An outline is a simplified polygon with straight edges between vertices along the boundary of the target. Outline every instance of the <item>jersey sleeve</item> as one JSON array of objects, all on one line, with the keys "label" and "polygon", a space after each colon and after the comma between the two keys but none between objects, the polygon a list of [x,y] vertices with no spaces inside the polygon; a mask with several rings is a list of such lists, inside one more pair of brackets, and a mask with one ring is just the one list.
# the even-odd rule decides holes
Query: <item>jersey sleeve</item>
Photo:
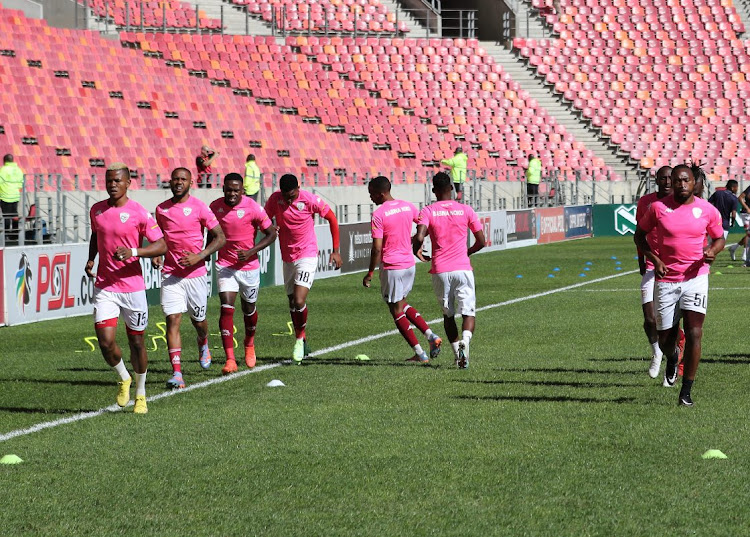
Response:
[{"label": "jersey sleeve", "polygon": [[89,219],[91,227],[92,233],[97,233],[96,219],[94,213],[95,206],[92,206],[90,210]]},{"label": "jersey sleeve", "polygon": [[718,210],[712,207],[713,210],[709,212],[709,219],[707,229],[708,233],[711,237],[713,239],[723,238],[724,228],[723,230],[722,220],[721,216]]},{"label": "jersey sleeve", "polygon": [[312,207],[313,213],[316,213],[323,217],[329,212],[330,208],[326,202],[322,198],[318,196],[313,196],[313,203]]},{"label": "jersey sleeve", "polygon": [[382,239],[384,235],[383,230],[383,223],[381,213],[377,212],[372,215],[371,227],[372,239]]},{"label": "jersey sleeve", "polygon": [[483,226],[478,216],[475,211],[471,207],[467,206],[468,211],[467,209],[468,226],[470,230],[474,233],[483,229]]},{"label": "jersey sleeve", "polygon": [[643,217],[648,207],[647,201],[645,197],[639,199],[636,210],[636,223],[639,223]]},{"label": "jersey sleeve", "polygon": [[265,230],[272,226],[271,220],[266,212],[262,206],[258,205],[257,210],[256,217],[253,222],[256,228],[263,230]]},{"label": "jersey sleeve", "polygon": [[219,225],[219,221],[211,209],[207,205],[203,204],[202,208],[201,216],[200,220],[202,225],[207,229],[212,229]]},{"label": "jersey sleeve", "polygon": [[415,205],[411,204],[410,205],[412,213],[412,222],[417,223],[419,218],[420,212],[418,208]]},{"label": "jersey sleeve", "polygon": [[648,233],[655,227],[656,223],[656,212],[655,203],[652,203],[643,214],[642,218],[637,220],[637,225],[644,231]]},{"label": "jersey sleeve", "polygon": [[151,244],[163,238],[163,234],[158,224],[149,212],[144,209],[143,221],[142,226],[141,235],[145,237]]},{"label": "jersey sleeve", "polygon": [[265,207],[264,205],[264,210],[267,216],[272,219],[276,216],[275,209],[277,205],[276,200],[276,193],[273,193],[266,202]]},{"label": "jersey sleeve", "polygon": [[417,225],[426,225],[429,229],[430,223],[430,211],[429,207],[424,207],[420,212],[417,219]]}]

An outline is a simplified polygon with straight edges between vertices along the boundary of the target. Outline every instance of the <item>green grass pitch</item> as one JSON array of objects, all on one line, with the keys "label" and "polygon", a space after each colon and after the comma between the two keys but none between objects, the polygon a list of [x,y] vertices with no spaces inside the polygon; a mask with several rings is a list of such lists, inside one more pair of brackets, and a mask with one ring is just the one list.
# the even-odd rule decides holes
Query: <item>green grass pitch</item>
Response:
[{"label": "green grass pitch", "polygon": [[[147,416],[134,416],[131,407],[0,441],[0,455],[17,454],[25,463],[0,466],[0,535],[124,535],[351,536],[492,535],[569,536],[742,535],[750,528],[747,378],[750,359],[745,332],[745,301],[750,272],[723,252],[714,265],[704,337],[703,357],[693,392],[695,408],[678,408],[677,391],[647,377],[650,355],[643,331],[633,240],[606,237],[474,256],[479,307],[507,303],[478,312],[469,371],[456,370],[449,347],[429,367],[403,363],[412,353],[400,336],[390,335],[318,355],[300,366],[282,365],[150,402]],[[94,335],[91,317],[83,317],[1,329],[0,336],[0,435],[113,405],[116,375],[84,338]],[[310,293],[308,335],[313,352],[393,330],[394,325],[376,289],[363,289],[360,275],[317,281]],[[290,357],[293,340],[288,331],[289,314],[282,288],[261,289],[257,346],[260,366],[272,365]],[[221,377],[223,358],[218,331],[218,300],[213,298],[209,314],[214,364],[208,372],[199,368],[193,328],[183,320],[183,365],[188,386]],[[151,310],[148,395],[162,394],[170,371],[164,342],[158,338],[162,312]],[[420,267],[410,301],[428,321],[440,317],[425,265]],[[723,450],[727,460],[703,460],[700,455],[710,448]],[[281,379],[287,387],[266,388],[271,379]],[[368,354],[370,362],[354,360],[357,354]],[[430,325],[443,335],[441,321]]]}]

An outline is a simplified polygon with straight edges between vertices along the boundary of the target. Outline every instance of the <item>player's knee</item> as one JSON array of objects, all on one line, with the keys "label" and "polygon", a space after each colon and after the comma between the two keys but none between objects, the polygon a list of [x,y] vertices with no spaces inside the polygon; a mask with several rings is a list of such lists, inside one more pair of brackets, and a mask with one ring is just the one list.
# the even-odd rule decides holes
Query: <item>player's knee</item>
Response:
[{"label": "player's knee", "polygon": [[687,339],[693,342],[698,342],[702,339],[703,327],[691,327],[685,330],[685,335]]}]

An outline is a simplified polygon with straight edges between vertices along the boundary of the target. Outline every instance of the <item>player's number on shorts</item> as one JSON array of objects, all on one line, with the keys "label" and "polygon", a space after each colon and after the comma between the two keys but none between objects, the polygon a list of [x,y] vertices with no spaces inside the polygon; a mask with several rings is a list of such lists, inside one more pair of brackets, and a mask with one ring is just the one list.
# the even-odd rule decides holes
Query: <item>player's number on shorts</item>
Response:
[{"label": "player's number on shorts", "polygon": [[707,296],[697,293],[695,293],[692,298],[692,305],[693,305],[702,309],[707,309]]},{"label": "player's number on shorts", "polygon": [[134,321],[136,326],[142,326],[146,324],[147,324],[147,313],[145,312],[134,312]]},{"label": "player's number on shorts", "polygon": [[248,301],[250,302],[254,302],[257,300],[258,294],[258,288],[251,288],[248,294]]},{"label": "player's number on shorts", "polygon": [[310,272],[305,271],[301,271],[297,273],[297,281],[303,282],[304,283],[308,283],[310,278]]},{"label": "player's number on shorts", "polygon": [[199,318],[203,317],[205,316],[205,312],[206,306],[194,306],[194,317]]}]

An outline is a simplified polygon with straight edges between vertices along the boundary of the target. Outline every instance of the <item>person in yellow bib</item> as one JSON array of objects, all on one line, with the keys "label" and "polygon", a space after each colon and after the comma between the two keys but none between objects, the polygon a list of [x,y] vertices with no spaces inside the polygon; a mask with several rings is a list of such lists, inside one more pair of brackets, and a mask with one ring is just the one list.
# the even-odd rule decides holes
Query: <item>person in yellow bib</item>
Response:
[{"label": "person in yellow bib", "polygon": [[541,178],[542,168],[541,160],[537,156],[532,154],[530,157],[526,172],[528,207],[535,206],[538,204],[539,192],[539,186]]},{"label": "person in yellow bib", "polygon": [[462,151],[461,147],[457,147],[452,158],[448,159],[444,159],[439,162],[444,165],[450,168],[450,173],[456,193],[456,201],[462,201],[463,197],[464,186],[467,176],[467,168],[468,156]]},{"label": "person in yellow bib", "polygon": [[258,195],[260,187],[261,172],[255,160],[255,157],[252,153],[247,156],[245,167],[244,186],[245,195],[251,197],[254,201],[258,202]]},{"label": "person in yellow bib", "polygon": [[18,204],[23,187],[24,181],[24,173],[14,161],[14,157],[10,154],[6,154],[3,158],[3,165],[0,169],[0,206],[4,220],[4,228],[7,234],[5,240],[12,241],[18,241]]}]

